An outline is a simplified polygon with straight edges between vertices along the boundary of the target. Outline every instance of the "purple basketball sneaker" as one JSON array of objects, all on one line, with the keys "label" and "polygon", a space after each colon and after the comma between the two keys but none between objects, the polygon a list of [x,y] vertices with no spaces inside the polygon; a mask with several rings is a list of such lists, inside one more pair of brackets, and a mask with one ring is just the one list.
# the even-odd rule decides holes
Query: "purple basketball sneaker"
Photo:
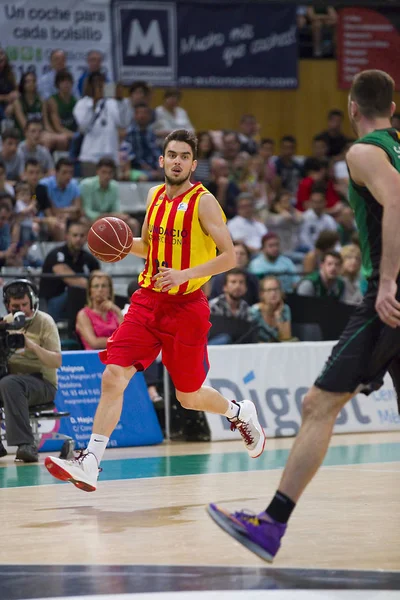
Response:
[{"label": "purple basketball sneaker", "polygon": [[280,547],[282,538],[286,530],[287,526],[271,519],[265,512],[258,515],[252,514],[248,512],[240,512],[230,513],[214,504],[210,504],[207,510],[212,519],[226,532],[243,545],[267,562],[272,562]]}]

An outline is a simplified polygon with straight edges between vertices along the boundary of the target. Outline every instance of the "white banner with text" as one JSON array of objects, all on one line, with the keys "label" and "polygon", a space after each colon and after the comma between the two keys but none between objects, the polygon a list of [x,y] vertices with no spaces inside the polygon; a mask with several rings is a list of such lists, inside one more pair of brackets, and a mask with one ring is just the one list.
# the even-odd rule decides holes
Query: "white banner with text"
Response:
[{"label": "white banner with text", "polygon": [[5,50],[14,68],[17,80],[27,71],[34,71],[39,78],[49,70],[50,52],[55,49],[65,50],[67,57],[67,65],[77,82],[86,67],[86,56],[88,51],[95,50],[101,51],[104,57],[103,65],[108,78],[112,80],[111,34],[109,3],[99,0],[95,1],[85,0],[64,0],[60,3],[51,3],[47,0],[17,0],[13,2],[0,0],[0,44]]},{"label": "white banner with text", "polygon": [[[268,437],[295,436],[300,428],[302,399],[320,372],[333,347],[336,342],[304,342],[298,343],[237,345],[227,346],[209,346],[210,369],[206,383],[212,386],[229,399],[241,400],[250,399],[256,404],[259,417]],[[381,389],[367,396],[360,394],[354,397],[340,413],[335,426],[334,433],[400,430],[400,422],[395,391],[390,376],[386,375],[384,383]],[[239,433],[232,434],[229,423],[225,417],[206,413],[212,440],[231,440],[233,435],[239,437]]]}]

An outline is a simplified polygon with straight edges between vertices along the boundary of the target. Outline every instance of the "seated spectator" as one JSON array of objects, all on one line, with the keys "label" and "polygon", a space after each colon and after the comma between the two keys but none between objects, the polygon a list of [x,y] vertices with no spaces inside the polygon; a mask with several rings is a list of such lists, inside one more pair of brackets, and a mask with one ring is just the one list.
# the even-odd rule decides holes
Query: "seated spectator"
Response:
[{"label": "seated spectator", "polygon": [[296,206],[297,210],[304,212],[306,210],[310,207],[310,197],[313,186],[318,182],[322,183],[325,177],[326,171],[321,161],[313,158],[308,158],[303,165],[303,169],[305,176],[300,182],[297,192],[297,199]]},{"label": "seated spectator", "polygon": [[4,49],[0,49],[0,122],[7,117],[7,110],[15,101],[18,97],[17,85],[15,76],[7,55]]},{"label": "seated spectator", "polygon": [[85,96],[85,86],[88,78],[91,73],[100,72],[105,76],[105,80],[108,81],[108,79],[105,73],[105,70],[102,64],[103,62],[103,55],[100,51],[96,50],[90,50],[86,56],[87,66],[78,80],[77,87],[78,92],[81,97]]},{"label": "seated spectator", "polygon": [[324,134],[319,134],[314,137],[312,143],[312,154],[311,158],[314,158],[318,160],[323,161],[329,159],[329,147],[328,143]]},{"label": "seated spectator", "polygon": [[200,181],[203,185],[207,186],[210,181],[211,175],[211,159],[216,150],[211,136],[208,131],[202,131],[197,134],[198,142],[197,167],[193,177],[193,181]]},{"label": "seated spectator", "polygon": [[[87,277],[92,270],[99,270],[99,262],[90,253],[83,249],[86,241],[85,227],[82,223],[75,221],[68,221],[66,228],[66,244],[60,246],[49,252],[45,259],[42,269],[43,274],[53,273],[59,276],[54,278],[41,278],[40,287],[40,297],[47,301],[47,312],[57,321],[67,319],[68,286],[75,286],[87,289]],[[70,277],[76,273],[76,277]]]},{"label": "seated spectator", "polygon": [[118,183],[113,179],[116,170],[116,166],[113,160],[109,158],[101,158],[97,165],[95,177],[86,178],[80,181],[80,194],[82,202],[83,215],[92,223],[101,217],[110,216],[120,218],[129,224],[135,236],[139,231],[139,224],[137,220],[124,213],[120,212],[119,189]]},{"label": "seated spectator", "polygon": [[38,93],[36,75],[31,72],[26,72],[21,78],[19,86],[19,98],[15,101],[14,108],[14,117],[16,125],[20,132],[21,136],[26,135],[26,127],[28,122],[32,120],[42,122],[44,127],[41,132],[40,143],[47,148],[51,150],[63,150],[68,147],[68,140],[64,133],[56,133],[50,126],[44,104]]},{"label": "seated spectator", "polygon": [[55,85],[57,89],[57,93],[51,96],[45,104],[45,109],[49,126],[52,131],[65,137],[64,151],[68,149],[72,138],[73,138],[78,128],[73,112],[73,110],[77,101],[75,97],[72,93],[73,85],[73,78],[69,71],[64,70],[57,73],[55,79]]},{"label": "seated spectator", "polygon": [[247,172],[245,177],[243,177],[243,183],[238,185],[242,191],[246,191],[252,194],[255,200],[255,206],[260,220],[264,221],[268,213],[268,188],[265,177],[265,167],[263,158],[260,155],[256,154],[252,156],[246,154],[247,159],[246,162],[246,168]]},{"label": "seated spectator", "polygon": [[292,336],[291,331],[291,314],[290,307],[284,303],[284,296],[281,283],[278,278],[271,276],[266,276],[260,283],[260,302],[250,308],[254,322],[259,325],[258,336],[260,342],[280,342],[289,340]]},{"label": "seated spectator", "polygon": [[347,245],[352,243],[354,233],[357,231],[353,210],[348,206],[344,206],[341,210],[337,218],[338,228],[340,243],[343,246]]},{"label": "seated spectator", "polygon": [[325,188],[320,186],[315,186],[312,191],[310,198],[310,208],[305,211],[302,225],[300,233],[300,244],[306,249],[310,250],[314,248],[317,237],[321,231],[326,230],[337,231],[337,224],[331,215],[326,214],[326,203]]},{"label": "seated spectator", "polygon": [[335,157],[343,153],[348,140],[341,130],[344,116],[342,110],[334,109],[329,111],[327,119],[327,129],[319,134],[318,137],[325,140],[328,146],[328,157]]},{"label": "seated spectator", "polygon": [[19,144],[18,153],[24,165],[28,159],[36,159],[40,164],[43,174],[47,177],[53,174],[54,170],[54,161],[48,149],[44,146],[40,144],[40,140],[43,128],[42,122],[37,119],[32,119],[26,123],[25,130],[25,140]]},{"label": "seated spectator", "polygon": [[[238,319],[250,323],[252,319],[250,308],[244,298],[246,291],[246,278],[245,273],[242,269],[234,268],[224,274],[224,280],[223,293],[209,302],[211,316],[215,315],[221,317]],[[212,330],[209,338],[211,344],[225,344],[232,343],[232,338],[229,332],[221,334],[216,337],[212,337]]]},{"label": "seated spectator", "polygon": [[[280,249],[280,238],[274,233],[267,233],[262,240],[262,252],[251,261],[249,267],[249,271],[257,276],[261,279],[267,275],[275,275],[281,282],[283,290],[288,293],[292,292],[299,278],[297,274],[296,268],[292,260],[287,257],[282,255]],[[280,273],[286,273],[281,275]]]},{"label": "seated spectator", "polygon": [[120,106],[122,126],[127,129],[134,124],[135,118],[135,107],[140,104],[144,104],[149,107],[151,114],[151,123],[154,123],[155,119],[155,111],[150,107],[151,97],[151,88],[145,81],[136,81],[130,86],[128,98],[123,98]]},{"label": "seated spectator", "polygon": [[14,263],[19,263],[18,256],[19,226],[16,226],[13,220],[13,214],[10,205],[14,199],[10,196],[3,196],[0,201],[0,267],[7,265],[8,266],[18,266]]},{"label": "seated spectator", "polygon": [[[333,165],[333,171],[335,183],[335,188],[345,200],[348,200],[349,182],[349,173],[346,160],[343,156],[342,160],[337,160]],[[349,139],[347,144],[344,150],[344,156],[350,148],[354,141],[354,140]]]},{"label": "seated spectator", "polygon": [[304,162],[303,169],[306,176],[300,181],[297,197],[297,203],[296,207],[301,211],[307,210],[310,205],[310,197],[312,189],[316,186],[325,187],[326,205],[327,214],[337,214],[340,210],[342,206],[341,198],[336,189],[336,185],[333,178],[330,175],[329,161],[310,158]]},{"label": "seated spectator", "polygon": [[339,276],[342,264],[342,259],[340,254],[334,251],[327,251],[322,260],[319,271],[310,274],[303,278],[298,284],[296,292],[301,296],[324,297],[333,297],[338,300],[342,300],[345,292],[345,285],[343,279]]},{"label": "seated spectator", "polygon": [[21,178],[28,183],[30,187],[31,198],[36,203],[36,213],[33,219],[39,228],[39,234],[45,239],[50,239],[56,241],[64,241],[65,235],[65,227],[63,221],[58,219],[52,207],[48,194],[47,187],[39,182],[42,173],[39,162],[35,159],[28,159],[25,164],[25,168]]},{"label": "seated spectator", "polygon": [[68,158],[61,158],[57,161],[55,175],[43,179],[39,182],[46,186],[51,204],[53,214],[58,220],[64,224],[64,232],[67,221],[79,219],[81,215],[81,203],[79,186],[76,180],[73,179],[74,166],[72,160]]},{"label": "seated spectator", "polygon": [[7,194],[13,197],[14,197],[14,189],[12,185],[6,182],[7,176],[6,170],[6,166],[3,160],[0,157],[0,195],[3,194]]},{"label": "seated spectator", "polygon": [[324,55],[323,40],[323,33],[324,29],[329,28],[331,31],[332,40],[335,38],[335,29],[338,18],[336,10],[333,6],[308,6],[306,14],[311,26],[313,45],[313,57],[320,57]]},{"label": "seated spectator", "polygon": [[83,135],[83,140],[80,148],[79,159],[81,163],[81,177],[90,177],[95,175],[97,162],[102,158],[107,156],[113,158],[117,165],[119,161],[119,131],[122,126],[119,108],[116,100],[112,98],[105,98],[104,93],[105,77],[100,71],[88,75],[85,91],[86,95],[77,102],[73,111],[79,130]]},{"label": "seated spectator", "polygon": [[238,133],[234,131],[224,131],[222,139],[222,157],[226,160],[229,169],[229,173],[232,174],[234,164],[240,152],[241,145]]},{"label": "seated spectator", "polygon": [[362,285],[360,274],[361,266],[361,252],[358,246],[350,244],[341,249],[340,253],[342,258],[342,267],[341,276],[345,285],[345,289],[342,301],[347,304],[356,305],[360,304],[363,300]]},{"label": "seated spectator", "polygon": [[0,158],[4,163],[6,170],[6,179],[10,181],[14,181],[18,180],[22,173],[24,168],[24,162],[22,157],[18,151],[18,147],[20,140],[20,136],[18,130],[14,129],[6,129],[2,134],[2,146],[0,154]]},{"label": "seated spectator", "polygon": [[273,197],[273,186],[276,176],[276,168],[274,160],[273,160],[275,144],[274,140],[270,138],[263,138],[260,143],[258,151],[258,155],[261,156],[264,162],[264,176],[267,186],[267,192],[268,198]]},{"label": "seated spectator", "polygon": [[258,149],[258,142],[255,140],[259,132],[259,125],[254,115],[250,114],[244,114],[241,118],[239,126],[239,138],[241,146],[240,149],[242,152],[246,152],[251,155],[257,154]]},{"label": "seated spectator", "polygon": [[19,245],[25,247],[26,251],[27,251],[29,247],[37,238],[37,232],[38,228],[36,222],[35,224],[33,218],[37,213],[37,205],[36,200],[32,198],[29,182],[18,182],[16,185],[16,201],[15,206],[16,220],[18,221],[20,228],[20,232]]},{"label": "seated spectator", "polygon": [[336,250],[339,246],[339,235],[338,231],[324,230],[319,234],[315,244],[315,248],[307,253],[303,261],[303,272],[307,274],[318,270],[322,261],[323,257],[326,252]]},{"label": "seated spectator", "polygon": [[233,181],[229,179],[229,167],[227,161],[223,158],[215,157],[211,159],[211,178],[207,186],[207,188],[216,198],[225,212],[228,220],[236,216],[237,212],[237,199],[240,193],[239,189]]},{"label": "seated spectator", "polygon": [[279,191],[283,188],[291,192],[294,197],[297,193],[297,189],[302,175],[302,165],[294,158],[295,156],[297,143],[295,138],[289,134],[281,138],[280,147],[280,154],[275,162],[276,174],[277,174],[274,183],[274,190]]},{"label": "seated spectator", "polygon": [[55,79],[58,72],[66,69],[66,55],[64,51],[60,49],[55,49],[51,51],[50,58],[50,68],[39,80],[38,87],[40,95],[45,101],[57,92],[55,84]]},{"label": "seated spectator", "polygon": [[195,131],[187,113],[183,108],[179,106],[182,96],[181,91],[175,88],[170,88],[165,91],[163,104],[159,106],[155,109],[155,116],[154,131],[158,138],[164,138],[172,131],[178,129],[185,129],[191,131]]},{"label": "seated spectator", "polygon": [[[149,107],[145,104],[138,104],[135,108],[135,122],[129,128],[126,135],[125,140],[129,145],[129,157],[131,169],[139,175],[144,176],[146,181],[157,181],[161,180],[163,175],[159,163],[159,158],[161,154],[161,149],[158,145],[156,136],[151,125],[151,113]],[[130,180],[135,180],[131,170],[131,175]]]},{"label": "seated spectator", "polygon": [[267,229],[263,223],[259,222],[256,218],[255,204],[253,196],[247,193],[243,193],[238,196],[237,203],[237,215],[228,222],[228,228],[233,241],[241,241],[248,247],[251,253],[255,253],[260,251],[263,237],[267,234]]},{"label": "seated spectator", "polygon": [[272,202],[270,210],[265,221],[269,231],[278,235],[281,243],[281,253],[287,255],[303,255],[300,246],[299,234],[301,225],[303,221],[303,214],[292,206],[290,191],[282,190]]},{"label": "seated spectator", "polygon": [[[242,242],[238,241],[233,243],[236,257],[236,266],[244,271],[246,279],[246,286],[247,290],[243,299],[251,306],[259,301],[259,281],[258,277],[251,273],[249,273],[247,269],[250,261],[251,255],[247,247]],[[222,294],[225,281],[224,273],[221,273],[211,278],[211,287],[210,298],[212,299]]]},{"label": "seated spectator", "polygon": [[123,321],[123,316],[121,310],[114,302],[113,282],[110,275],[102,272],[94,270],[90,274],[87,286],[87,305],[79,311],[76,321],[76,331],[83,345],[85,350],[105,349],[109,338]]}]

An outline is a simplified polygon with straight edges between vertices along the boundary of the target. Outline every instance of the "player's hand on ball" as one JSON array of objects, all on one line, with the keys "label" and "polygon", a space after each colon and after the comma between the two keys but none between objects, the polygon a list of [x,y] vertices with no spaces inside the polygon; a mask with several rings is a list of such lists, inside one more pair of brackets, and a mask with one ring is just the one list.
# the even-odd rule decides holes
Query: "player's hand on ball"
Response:
[{"label": "player's hand on ball", "polygon": [[152,278],[156,283],[156,288],[162,290],[160,291],[166,292],[170,290],[174,287],[179,286],[187,281],[184,271],[181,271],[170,268],[163,267],[159,267],[159,272]]}]

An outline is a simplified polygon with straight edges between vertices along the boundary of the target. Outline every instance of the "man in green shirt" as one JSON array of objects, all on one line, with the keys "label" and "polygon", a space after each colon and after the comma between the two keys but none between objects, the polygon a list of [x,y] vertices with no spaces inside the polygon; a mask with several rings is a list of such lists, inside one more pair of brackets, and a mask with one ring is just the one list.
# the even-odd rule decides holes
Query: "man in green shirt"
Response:
[{"label": "man in green shirt", "polygon": [[102,217],[111,216],[119,218],[126,222],[131,228],[134,235],[137,235],[139,230],[139,222],[128,214],[120,212],[119,191],[118,183],[113,179],[116,169],[115,162],[110,158],[105,157],[100,159],[96,166],[96,176],[83,179],[80,184],[80,188],[83,212],[87,219],[91,223]]}]

